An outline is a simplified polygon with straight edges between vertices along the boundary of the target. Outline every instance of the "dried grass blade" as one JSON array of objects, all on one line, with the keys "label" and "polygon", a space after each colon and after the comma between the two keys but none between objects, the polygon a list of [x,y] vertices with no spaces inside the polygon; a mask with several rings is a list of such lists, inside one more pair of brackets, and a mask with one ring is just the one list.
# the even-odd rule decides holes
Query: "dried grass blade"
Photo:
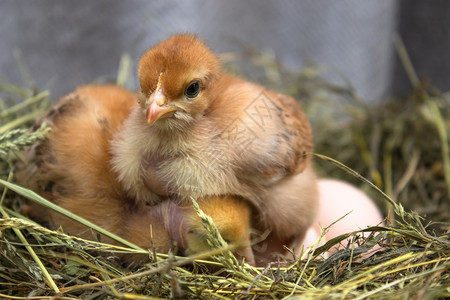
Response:
[{"label": "dried grass blade", "polygon": [[131,57],[129,53],[125,53],[121,56],[117,77],[116,84],[120,86],[125,86],[127,82],[127,81],[130,77],[132,70],[133,64],[132,66],[132,61]]},{"label": "dried grass blade", "polygon": [[11,107],[0,112],[0,118],[5,117],[5,116],[17,113],[33,104],[43,100],[44,99],[49,97],[50,96],[50,92],[48,91],[44,91],[34,96],[29,98],[24,101],[17,104]]},{"label": "dried grass blade", "polygon": [[348,173],[354,176],[365,183],[369,184],[369,185],[382,195],[387,201],[395,207],[397,208],[398,206],[392,199],[374,184],[364,177],[352,169],[340,162],[334,159],[327,156],[315,153],[313,153],[313,155],[327,161],[331,162]]},{"label": "dried grass blade", "polygon": [[89,227],[98,232],[135,250],[145,251],[145,250],[130,242],[100,227],[70,212],[47,200],[30,190],[24,188],[12,183],[0,179],[0,183],[9,189],[39,204],[49,208],[86,226]]},{"label": "dried grass blade", "polygon": [[445,266],[440,266],[438,267],[430,270],[426,270],[409,276],[403,277],[394,281],[390,282],[387,283],[378,288],[372,290],[362,294],[355,298],[355,300],[366,299],[368,299],[370,296],[378,294],[378,293],[391,287],[399,284],[403,282],[409,281],[413,279],[423,277],[428,275],[431,274],[431,276],[437,273],[443,272],[447,270],[449,268]]},{"label": "dried grass blade", "polygon": [[[423,111],[426,118],[436,127],[441,143],[441,148],[444,170],[445,179],[447,187],[448,194],[450,197],[450,158],[449,141],[445,121],[436,103],[431,100],[427,92],[423,90],[422,96],[425,103],[425,110]],[[404,44],[401,38],[397,35],[395,39],[398,55],[413,86],[417,90],[420,86],[420,82]]]},{"label": "dried grass blade", "polygon": [[[40,269],[42,273],[46,279],[47,284],[56,292],[54,293],[59,293],[59,289],[51,276],[37,255],[30,245],[29,246],[28,242],[20,230],[16,228],[12,228],[14,232],[23,244],[33,259]],[[4,217],[9,218],[9,216],[5,210],[4,211],[3,206],[0,205],[0,212]],[[2,203],[6,193],[6,189],[5,189],[2,196]]]},{"label": "dried grass blade", "polygon": [[15,119],[15,120],[8,123],[0,127],[0,134],[2,134],[10,130],[17,128],[22,125],[26,123],[30,122],[34,120],[42,115],[42,111],[37,110],[32,112],[31,113]]}]

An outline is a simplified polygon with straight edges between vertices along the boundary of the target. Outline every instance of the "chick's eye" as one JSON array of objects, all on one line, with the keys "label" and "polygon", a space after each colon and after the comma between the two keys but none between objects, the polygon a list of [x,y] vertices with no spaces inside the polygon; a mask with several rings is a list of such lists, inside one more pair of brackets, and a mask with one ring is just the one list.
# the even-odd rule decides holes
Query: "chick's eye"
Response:
[{"label": "chick's eye", "polygon": [[187,86],[185,90],[185,94],[188,98],[192,98],[196,97],[199,93],[200,89],[200,82],[198,81],[193,81]]}]

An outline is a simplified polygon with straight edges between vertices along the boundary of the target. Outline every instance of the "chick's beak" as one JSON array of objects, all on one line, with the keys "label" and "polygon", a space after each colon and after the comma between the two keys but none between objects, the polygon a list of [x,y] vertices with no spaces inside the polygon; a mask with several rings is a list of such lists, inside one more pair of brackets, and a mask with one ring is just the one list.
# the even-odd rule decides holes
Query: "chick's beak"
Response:
[{"label": "chick's beak", "polygon": [[172,106],[165,105],[166,101],[166,99],[164,95],[160,94],[154,97],[150,97],[149,102],[151,101],[151,103],[148,107],[146,111],[146,116],[147,124],[150,126],[154,124],[157,120],[173,116],[173,115],[177,109],[176,107]]}]

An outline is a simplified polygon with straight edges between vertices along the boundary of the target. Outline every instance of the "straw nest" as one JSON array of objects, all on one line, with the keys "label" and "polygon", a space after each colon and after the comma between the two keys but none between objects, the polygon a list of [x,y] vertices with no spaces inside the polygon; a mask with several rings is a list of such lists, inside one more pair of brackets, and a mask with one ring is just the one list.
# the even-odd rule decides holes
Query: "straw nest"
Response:
[{"label": "straw nest", "polygon": [[[249,52],[244,55],[253,62],[253,69],[259,71],[265,84],[291,94],[301,101],[312,123],[315,133],[317,172],[357,183],[384,209],[389,221],[387,227],[373,227],[343,235],[324,244],[306,249],[301,257],[287,257],[287,263],[268,265],[264,268],[255,268],[237,261],[226,246],[209,218],[198,209],[198,213],[209,233],[208,239],[212,248],[211,252],[188,257],[158,254],[151,249],[147,252],[152,262],[133,272],[123,267],[114,256],[115,252],[143,252],[132,247],[118,247],[82,239],[45,228],[22,216],[18,211],[24,197],[48,205],[46,201],[32,192],[14,184],[14,169],[23,148],[42,138],[49,131],[44,127],[31,135],[26,129],[36,117],[40,116],[50,105],[49,91],[39,92],[26,82],[24,88],[8,84],[3,79],[0,86],[0,212],[3,217],[0,221],[0,297],[12,299],[43,299],[55,297],[59,299],[149,299],[173,297],[184,298],[226,298],[250,299],[291,297],[298,299],[437,299],[450,297],[450,227],[448,214],[450,199],[450,164],[449,159],[450,95],[436,91],[432,86],[417,79],[403,49],[399,46],[399,52],[412,83],[412,93],[401,99],[392,99],[371,105],[360,100],[352,87],[347,84],[332,84],[322,76],[327,73],[317,66],[310,66],[299,72],[289,71],[279,65],[270,54]],[[130,64],[129,57],[125,55],[117,82],[122,85],[126,80]],[[325,251],[349,237],[352,242],[344,243],[345,248],[327,257]],[[240,60],[235,55],[224,55],[224,60]],[[381,246],[382,251],[373,251],[375,245]],[[363,231],[371,234],[362,237]]]}]

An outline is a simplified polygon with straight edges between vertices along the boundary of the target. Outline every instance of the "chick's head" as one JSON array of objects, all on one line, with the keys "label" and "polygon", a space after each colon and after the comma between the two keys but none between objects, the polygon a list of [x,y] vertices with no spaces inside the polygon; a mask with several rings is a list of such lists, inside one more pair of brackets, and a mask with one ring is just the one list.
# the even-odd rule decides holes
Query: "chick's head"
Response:
[{"label": "chick's head", "polygon": [[[247,263],[254,264],[254,258],[250,243],[251,218],[250,217],[251,210],[249,204],[245,200],[235,197],[227,196],[221,197],[209,197],[201,199],[198,202],[200,208],[206,215],[210,216],[223,239],[229,244],[237,246],[234,252],[237,257],[241,259],[244,258]],[[207,231],[203,226],[200,218],[193,210],[186,222],[185,237],[188,252],[195,253],[206,251],[211,249],[207,241]]]},{"label": "chick's head", "polygon": [[203,42],[194,35],[174,35],[173,36],[150,49],[141,58],[138,68],[138,73],[141,89],[140,103],[145,113],[148,125],[162,127],[178,126],[191,122],[203,115],[212,100],[211,85],[220,73],[220,64],[218,59]]}]

